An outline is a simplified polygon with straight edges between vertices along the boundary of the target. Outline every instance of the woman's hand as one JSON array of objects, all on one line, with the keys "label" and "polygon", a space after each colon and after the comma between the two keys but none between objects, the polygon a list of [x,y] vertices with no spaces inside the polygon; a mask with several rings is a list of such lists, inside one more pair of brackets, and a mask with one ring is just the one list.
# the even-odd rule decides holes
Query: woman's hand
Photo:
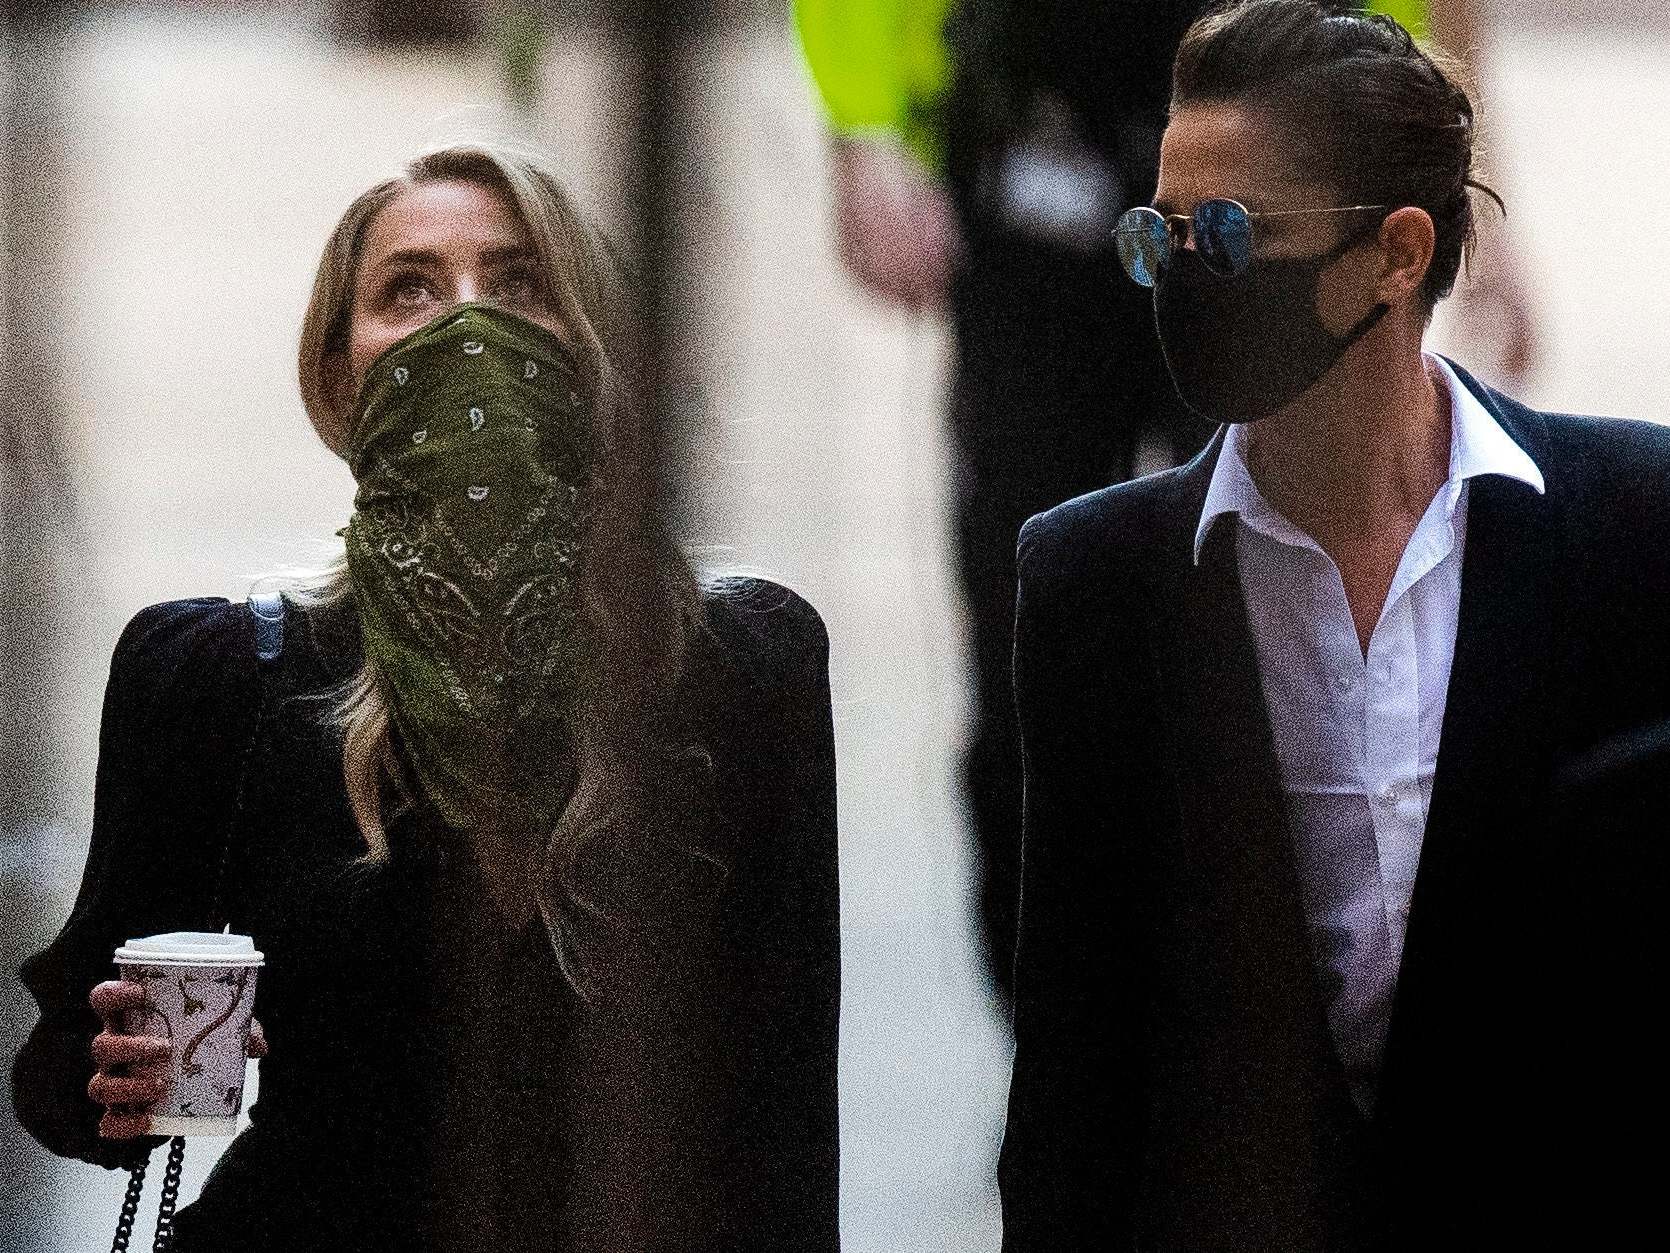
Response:
[{"label": "woman's hand", "polygon": [[[103,1031],[92,1041],[91,1054],[97,1070],[87,1088],[90,1099],[107,1108],[98,1125],[101,1138],[124,1140],[150,1134],[149,1109],[164,1095],[166,1066],[172,1047],[166,1038],[127,1033],[121,1026],[125,1014],[145,1006],[143,986],[125,981],[107,981],[93,988],[88,1003],[103,1023]],[[247,1046],[249,1057],[265,1057],[268,1047],[260,1023],[252,1021]]]},{"label": "woman's hand", "polygon": [[107,1108],[99,1122],[100,1137],[122,1140],[144,1135],[150,1132],[149,1109],[163,1096],[165,1067],[171,1052],[170,1042],[165,1038],[125,1033],[120,1025],[127,1011],[144,1008],[144,988],[135,982],[109,981],[96,985],[89,997],[90,1006],[103,1022],[103,1031],[92,1041],[91,1052],[97,1071],[88,1086],[89,1098]]}]

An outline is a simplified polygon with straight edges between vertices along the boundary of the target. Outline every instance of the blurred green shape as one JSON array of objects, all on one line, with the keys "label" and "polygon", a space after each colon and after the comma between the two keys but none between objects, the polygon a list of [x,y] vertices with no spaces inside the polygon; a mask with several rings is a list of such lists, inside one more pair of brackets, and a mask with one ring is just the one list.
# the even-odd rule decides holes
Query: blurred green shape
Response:
[{"label": "blurred green shape", "polygon": [[540,71],[549,38],[545,22],[537,0],[500,0],[491,7],[487,18],[489,35],[499,54],[507,99],[515,110],[530,115],[538,103],[540,92]]}]

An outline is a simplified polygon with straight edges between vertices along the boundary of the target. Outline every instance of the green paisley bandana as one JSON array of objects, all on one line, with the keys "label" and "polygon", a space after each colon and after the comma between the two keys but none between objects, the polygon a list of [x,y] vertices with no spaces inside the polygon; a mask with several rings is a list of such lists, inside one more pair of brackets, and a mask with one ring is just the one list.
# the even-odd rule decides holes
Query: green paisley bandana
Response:
[{"label": "green paisley bandana", "polygon": [[502,310],[472,304],[455,308],[390,348],[367,372],[346,453],[359,488],[346,537],[348,566],[367,654],[383,678],[402,755],[423,795],[451,827],[548,828],[564,802],[557,781],[560,732],[576,688],[578,591],[592,462],[593,418],[572,354],[553,333]]}]

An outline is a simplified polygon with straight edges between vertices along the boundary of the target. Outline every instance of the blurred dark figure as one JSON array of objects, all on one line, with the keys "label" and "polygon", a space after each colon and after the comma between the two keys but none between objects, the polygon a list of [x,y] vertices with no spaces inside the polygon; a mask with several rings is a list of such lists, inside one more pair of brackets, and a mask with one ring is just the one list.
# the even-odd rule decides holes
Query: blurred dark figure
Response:
[{"label": "blurred dark figure", "polygon": [[1142,6],[1057,0],[1049,4],[965,6],[955,38],[960,54],[947,117],[947,178],[965,250],[949,289],[959,348],[951,404],[958,567],[968,610],[977,714],[963,761],[971,817],[983,860],[982,907],[990,968],[1005,1003],[1010,998],[1018,889],[1021,783],[1011,681],[1016,536],[1027,517],[1064,500],[1135,475],[1143,436],[1158,443],[1158,468],[1195,453],[1210,432],[1178,403],[1158,348],[1147,294],[1122,281],[1110,239],[1119,212],[1152,198],[1176,43],[1203,6],[1199,0],[1166,0]]},{"label": "blurred dark figure", "polygon": [[[1184,29],[1207,6],[1200,0],[1159,0],[1143,5],[1047,0],[1021,5],[973,0],[950,5],[942,38],[949,60],[942,105],[925,123],[918,105],[901,129],[920,159],[940,165],[942,184],[889,146],[849,135],[836,143],[837,218],[844,257],[866,287],[916,308],[948,300],[958,341],[950,408],[956,553],[974,668],[975,719],[962,759],[969,810],[982,861],[981,904],[989,969],[1005,1003],[1010,992],[1019,850],[1020,778],[1010,679],[1015,539],[1026,517],[1070,497],[1133,476],[1143,435],[1152,436],[1162,465],[1194,453],[1209,433],[1176,400],[1155,341],[1148,298],[1121,278],[1110,232],[1121,211],[1152,196],[1169,93],[1171,60]],[[801,33],[814,70],[840,126],[839,44],[867,24],[843,28],[869,5],[797,3]],[[903,61],[922,64],[921,48]]]}]

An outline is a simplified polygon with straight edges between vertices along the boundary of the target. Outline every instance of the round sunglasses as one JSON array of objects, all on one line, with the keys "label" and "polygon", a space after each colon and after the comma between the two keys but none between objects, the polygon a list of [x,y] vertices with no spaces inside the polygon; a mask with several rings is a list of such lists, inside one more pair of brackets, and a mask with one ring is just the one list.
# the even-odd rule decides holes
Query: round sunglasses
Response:
[{"label": "round sunglasses", "polygon": [[1198,203],[1191,214],[1164,214],[1143,205],[1129,210],[1120,217],[1114,230],[1117,252],[1123,268],[1134,281],[1145,287],[1153,287],[1163,276],[1173,254],[1193,238],[1196,251],[1209,270],[1226,278],[1244,273],[1252,258],[1253,223],[1267,219],[1313,214],[1334,214],[1386,210],[1390,205],[1356,205],[1340,207],[1251,212],[1233,199],[1217,198]]}]

